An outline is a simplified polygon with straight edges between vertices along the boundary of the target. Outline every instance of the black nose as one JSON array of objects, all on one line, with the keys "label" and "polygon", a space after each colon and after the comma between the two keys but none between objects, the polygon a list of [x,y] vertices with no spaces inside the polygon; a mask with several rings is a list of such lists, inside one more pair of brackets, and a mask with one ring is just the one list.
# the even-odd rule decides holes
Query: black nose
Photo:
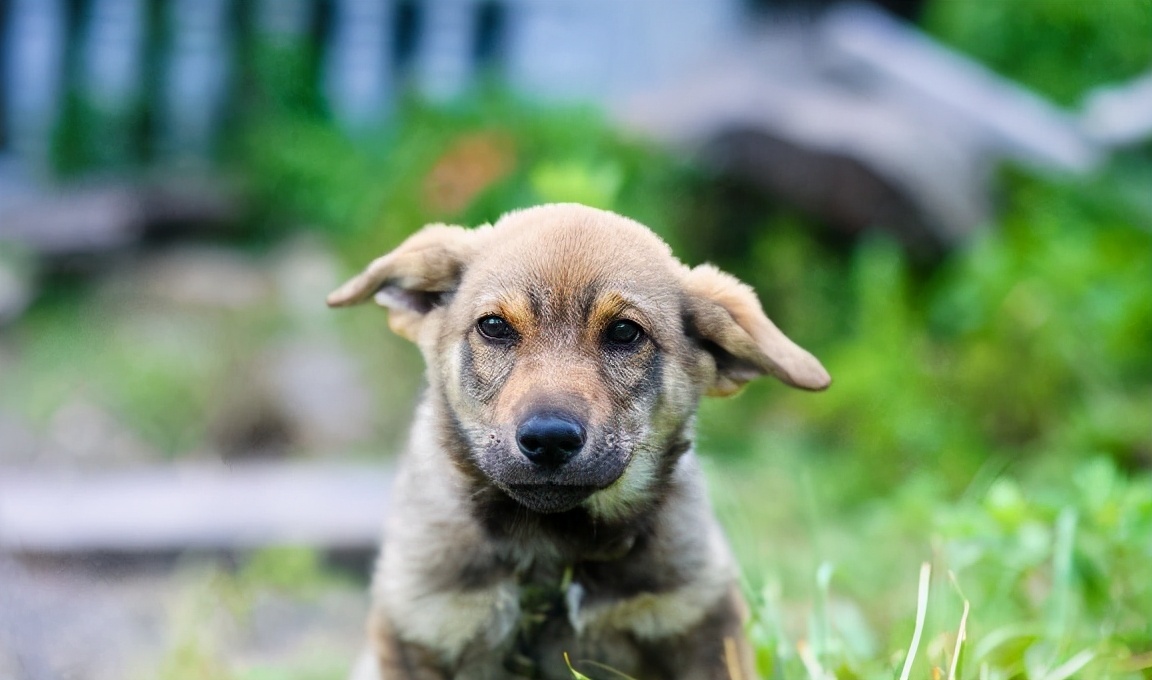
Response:
[{"label": "black nose", "polygon": [[572,417],[558,414],[549,413],[534,415],[522,422],[516,433],[517,443],[522,453],[536,465],[546,468],[558,468],[578,453],[585,443],[585,431],[583,426]]}]

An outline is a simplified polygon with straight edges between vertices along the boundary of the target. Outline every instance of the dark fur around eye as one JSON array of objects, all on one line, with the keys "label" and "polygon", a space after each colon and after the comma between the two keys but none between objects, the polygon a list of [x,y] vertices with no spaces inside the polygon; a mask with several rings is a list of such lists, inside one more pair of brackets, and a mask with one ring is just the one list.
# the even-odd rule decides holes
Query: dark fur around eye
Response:
[{"label": "dark fur around eye", "polygon": [[516,332],[506,320],[496,315],[489,315],[481,318],[477,321],[476,326],[479,333],[486,338],[494,340],[510,340],[516,338]]},{"label": "dark fur around eye", "polygon": [[609,325],[605,332],[604,337],[605,342],[610,346],[623,347],[633,346],[641,340],[644,334],[640,326],[634,322],[626,320],[618,320]]}]

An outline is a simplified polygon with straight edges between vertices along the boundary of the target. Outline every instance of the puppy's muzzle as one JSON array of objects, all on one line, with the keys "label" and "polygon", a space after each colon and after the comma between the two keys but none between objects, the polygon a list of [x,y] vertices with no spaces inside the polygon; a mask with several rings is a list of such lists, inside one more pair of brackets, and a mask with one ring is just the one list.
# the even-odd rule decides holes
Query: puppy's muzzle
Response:
[{"label": "puppy's muzzle", "polygon": [[535,404],[523,411],[507,439],[493,432],[477,462],[486,477],[509,496],[528,509],[539,513],[554,513],[570,510],[598,491],[608,487],[621,477],[630,459],[630,449],[621,446],[615,438],[606,438],[602,429],[595,427],[579,409],[548,404]]},{"label": "puppy's muzzle", "polygon": [[536,466],[549,471],[558,469],[579,453],[584,446],[586,439],[585,428],[575,417],[561,413],[539,413],[530,416],[521,423],[516,432],[517,445],[522,454]]}]

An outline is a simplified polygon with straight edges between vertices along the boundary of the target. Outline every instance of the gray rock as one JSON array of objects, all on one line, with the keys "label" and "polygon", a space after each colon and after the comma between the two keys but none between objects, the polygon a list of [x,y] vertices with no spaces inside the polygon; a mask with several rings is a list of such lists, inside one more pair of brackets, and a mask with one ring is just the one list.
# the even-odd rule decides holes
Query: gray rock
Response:
[{"label": "gray rock", "polygon": [[44,255],[63,256],[90,253],[102,253],[123,248],[137,241],[143,233],[144,221],[144,209],[139,194],[127,187],[111,187],[78,188],[68,192],[29,195],[0,207],[0,239],[14,241]]},{"label": "gray rock", "polygon": [[342,268],[336,257],[317,239],[304,235],[299,235],[286,242],[273,253],[271,264],[271,273],[281,306],[290,319],[308,331],[324,332],[331,329],[332,315],[323,302],[326,296],[342,282]]},{"label": "gray rock", "polygon": [[242,310],[269,303],[272,297],[273,287],[265,268],[259,263],[229,248],[200,246],[184,246],[167,251],[151,253],[134,267],[112,275],[113,294],[120,298],[145,297],[165,307],[175,306],[187,310]]},{"label": "gray rock", "polygon": [[13,245],[0,241],[0,327],[18,318],[31,303],[36,293],[35,276],[35,263],[30,254]]},{"label": "gray rock", "polygon": [[740,177],[776,197],[851,233],[878,227],[891,229],[914,250],[937,250],[955,244],[990,221],[992,170],[1002,161],[1015,160],[1053,172],[1084,173],[1097,166],[1103,155],[1102,147],[1085,133],[1076,119],[1049,102],[867,5],[846,3],[828,10],[815,22],[790,22],[779,16],[759,27],[758,33],[731,42],[711,63],[683,74],[677,84],[622,99],[615,110],[617,120],[632,132],[699,155],[706,163]]},{"label": "gray rock", "polygon": [[104,182],[74,185],[46,190],[12,192],[0,205],[0,241],[15,242],[37,254],[52,258],[90,257],[123,251],[160,227],[168,229],[175,225],[195,225],[194,230],[206,233],[234,220],[237,212],[238,200],[220,181],[189,176],[169,178],[149,184]]},{"label": "gray rock", "polygon": [[53,414],[39,448],[38,460],[43,463],[68,466],[99,467],[152,460],[158,457],[156,452],[109,410],[77,393]]},{"label": "gray rock", "polygon": [[1095,89],[1088,94],[1084,104],[1080,120],[1087,134],[1093,139],[1106,146],[1120,146],[1133,145],[1152,138],[1152,71],[1125,83]]},{"label": "gray rock", "polygon": [[[26,464],[32,461],[42,448],[38,438],[31,427],[16,414],[0,409],[0,465]],[[0,358],[0,374],[4,369],[4,361]]]},{"label": "gray rock", "polygon": [[292,442],[308,451],[320,453],[334,453],[370,441],[374,433],[375,398],[363,379],[364,372],[350,354],[336,342],[315,339],[291,342],[270,350],[262,360],[263,381],[269,386],[271,399],[290,427]]}]

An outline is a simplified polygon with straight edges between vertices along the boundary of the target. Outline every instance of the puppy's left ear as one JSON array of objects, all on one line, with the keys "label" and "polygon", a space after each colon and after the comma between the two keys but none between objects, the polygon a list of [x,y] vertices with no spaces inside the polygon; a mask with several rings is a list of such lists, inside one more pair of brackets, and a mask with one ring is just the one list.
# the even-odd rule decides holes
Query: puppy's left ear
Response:
[{"label": "puppy's left ear", "polygon": [[823,390],[831,383],[830,376],[818,360],[787,337],[768,319],[752,289],[734,277],[710,265],[700,265],[687,272],[684,281],[687,298],[687,319],[691,328],[714,358],[717,370],[715,381],[708,389],[708,395],[725,396],[736,393],[745,383],[758,376],[768,374],[791,386],[807,390]]},{"label": "puppy's left ear", "polygon": [[461,276],[474,251],[473,243],[477,232],[460,227],[437,224],[427,226],[411,236],[393,251],[371,262],[364,271],[346,282],[326,298],[329,307],[343,307],[362,303],[371,298],[389,310],[389,325],[395,333],[416,342],[421,323],[427,314],[440,305],[444,298],[457,288]]}]

